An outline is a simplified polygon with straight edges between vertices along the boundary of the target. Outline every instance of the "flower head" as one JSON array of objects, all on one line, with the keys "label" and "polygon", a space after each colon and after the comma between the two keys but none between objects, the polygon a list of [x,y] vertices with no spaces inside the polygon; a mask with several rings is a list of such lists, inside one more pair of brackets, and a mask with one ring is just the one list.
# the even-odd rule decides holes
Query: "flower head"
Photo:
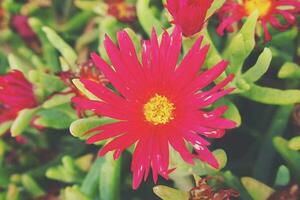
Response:
[{"label": "flower head", "polygon": [[[300,2],[296,0],[243,0],[241,4],[235,0],[227,0],[219,12],[220,24],[217,29],[217,33],[220,35],[224,34],[225,29],[230,32],[233,31],[232,25],[237,22],[247,17],[257,9],[259,13],[259,21],[263,28],[265,36],[265,41],[271,40],[271,36],[268,29],[268,24],[281,31],[285,30],[296,22],[296,16],[300,11]],[[279,15],[284,19],[284,23],[279,20]]]},{"label": "flower head", "polygon": [[136,9],[134,5],[129,3],[125,2],[125,0],[106,0],[106,1],[108,4],[108,14],[109,14],[115,17],[120,21],[122,22],[129,23],[135,20],[136,18]]},{"label": "flower head", "polygon": [[27,16],[21,15],[13,15],[11,19],[10,24],[11,26],[27,45],[36,52],[39,53],[41,53],[40,42],[37,36],[30,26],[28,20],[29,19]]},{"label": "flower head", "polygon": [[173,23],[181,27],[184,35],[187,36],[191,36],[199,32],[202,28],[205,22],[205,18],[208,10],[211,6],[213,0],[167,0],[166,8],[167,8],[170,13],[173,17],[173,19],[172,23]]},{"label": "flower head", "polygon": [[[166,178],[171,171],[169,167],[169,144],[177,151],[186,162],[193,163],[193,158],[197,158],[218,169],[218,162],[208,148],[209,142],[202,137],[217,138],[222,137],[225,129],[234,128],[236,123],[221,117],[226,110],[226,106],[222,106],[210,111],[204,110],[210,105],[233,90],[233,88],[223,89],[233,79],[232,75],[205,92],[203,88],[211,84],[225,69],[228,63],[222,61],[209,70],[199,74],[199,68],[204,62],[209,48],[208,45],[201,47],[201,36],[177,67],[177,61],[181,51],[181,43],[182,37],[180,28],[176,27],[171,36],[167,32],[163,33],[160,45],[155,31],[153,31],[150,41],[143,41],[141,57],[141,63],[139,60],[132,42],[129,36],[124,30],[117,34],[119,46],[115,45],[109,37],[105,38],[104,45],[111,61],[112,67],[96,54],[92,54],[92,58],[97,67],[102,71],[118,92],[114,91],[87,79],[81,77],[81,83],[100,100],[90,100],[86,98],[78,98],[72,99],[75,103],[100,115],[116,119],[118,122],[103,125],[89,131],[98,133],[88,139],[87,143],[94,143],[108,138],[113,139],[98,152],[101,156],[110,151],[114,151],[114,158],[117,159],[123,151],[131,145],[135,145],[131,167],[133,174],[133,189],[137,188],[143,178],[147,178],[151,166],[155,183],[159,174]],[[191,143],[198,154],[192,154],[186,146],[185,142]]]},{"label": "flower head", "polygon": [[33,90],[33,87],[31,83],[27,81],[22,72],[15,70],[5,75],[0,77],[0,123],[10,120],[12,120],[18,116],[18,112],[26,108],[34,108],[37,104]]}]

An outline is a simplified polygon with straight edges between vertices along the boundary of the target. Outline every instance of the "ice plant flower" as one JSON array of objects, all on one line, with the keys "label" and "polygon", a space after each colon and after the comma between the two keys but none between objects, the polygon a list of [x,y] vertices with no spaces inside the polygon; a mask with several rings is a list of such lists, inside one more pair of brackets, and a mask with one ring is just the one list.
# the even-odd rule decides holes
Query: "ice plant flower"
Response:
[{"label": "ice plant flower", "polygon": [[213,0],[167,0],[167,4],[165,6],[173,17],[173,19],[172,23],[177,25],[181,27],[184,35],[188,37],[193,35],[199,32],[202,28],[205,22],[206,15],[208,10],[211,6]]},{"label": "ice plant flower", "polygon": [[11,21],[11,25],[17,32],[25,41],[29,41],[36,40],[37,38],[36,34],[33,31],[28,22],[28,17],[23,15],[13,15]]},{"label": "ice plant flower", "polygon": [[[133,188],[137,189],[143,178],[146,180],[151,166],[154,182],[156,182],[159,174],[166,178],[171,171],[169,167],[169,144],[177,151],[186,162],[193,164],[193,158],[197,158],[218,169],[219,164],[208,148],[209,142],[202,137],[219,138],[223,136],[225,129],[235,128],[235,122],[222,118],[227,106],[222,106],[206,112],[207,107],[234,89],[232,88],[224,88],[233,78],[232,74],[206,92],[202,89],[214,81],[225,69],[228,63],[223,60],[209,70],[199,74],[199,68],[204,62],[209,46],[201,47],[202,37],[198,39],[179,65],[177,67],[177,61],[181,52],[182,38],[181,28],[177,27],[170,36],[167,32],[163,33],[162,40],[159,44],[156,32],[153,31],[150,41],[143,41],[141,56],[142,60],[140,63],[132,41],[125,31],[118,32],[117,36],[119,45],[115,45],[109,37],[105,38],[104,45],[113,66],[111,66],[95,53],[91,54],[95,64],[104,74],[118,92],[114,91],[87,79],[81,77],[81,83],[100,100],[92,100],[80,98],[72,99],[75,103],[100,115],[116,119],[118,121],[91,129],[88,133],[96,133],[86,141],[91,144],[106,139],[113,139],[99,151],[100,157],[110,151],[114,151],[114,158],[117,159],[123,151],[131,145],[135,145],[131,167],[133,174]],[[197,154],[191,154],[184,142],[191,142]]]},{"label": "ice plant flower", "polygon": [[126,2],[125,0],[106,0],[106,1],[108,4],[108,14],[109,14],[117,18],[119,21],[127,23],[133,22],[136,18],[136,9],[134,5]]},{"label": "ice plant flower", "polygon": [[[243,0],[241,3],[235,0],[227,0],[219,12],[220,24],[217,29],[217,33],[222,36],[225,30],[229,32],[233,32],[233,24],[238,22],[247,17],[257,9],[259,13],[259,21],[263,27],[264,33],[265,41],[271,40],[271,36],[268,29],[268,24],[269,24],[280,31],[284,31],[296,22],[296,17],[300,10],[300,2],[297,0]],[[279,17],[283,17],[284,22],[280,21]]]},{"label": "ice plant flower", "polygon": [[5,75],[0,77],[0,123],[15,119],[20,111],[26,108],[32,108],[36,106],[37,102],[34,94],[33,87],[31,83],[27,81],[22,72],[16,70],[12,71]]},{"label": "ice plant flower", "polygon": [[10,24],[13,30],[15,30],[15,31],[29,47],[37,53],[41,53],[40,42],[37,36],[30,26],[28,20],[29,19],[27,16],[21,15],[13,15],[10,21]]}]

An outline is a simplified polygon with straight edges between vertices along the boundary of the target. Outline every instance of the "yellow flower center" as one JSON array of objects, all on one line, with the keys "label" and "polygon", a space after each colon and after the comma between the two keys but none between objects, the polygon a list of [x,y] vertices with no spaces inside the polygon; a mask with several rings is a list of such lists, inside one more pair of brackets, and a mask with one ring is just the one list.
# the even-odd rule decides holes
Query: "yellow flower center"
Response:
[{"label": "yellow flower center", "polygon": [[144,115],[147,121],[155,125],[167,124],[169,122],[174,119],[173,112],[175,109],[174,105],[172,102],[171,103],[167,97],[156,94],[144,105]]},{"label": "yellow flower center", "polygon": [[270,9],[272,4],[272,0],[245,0],[244,5],[245,5],[245,9],[248,15],[249,15],[256,10],[258,10],[260,17],[263,17],[267,15]]}]

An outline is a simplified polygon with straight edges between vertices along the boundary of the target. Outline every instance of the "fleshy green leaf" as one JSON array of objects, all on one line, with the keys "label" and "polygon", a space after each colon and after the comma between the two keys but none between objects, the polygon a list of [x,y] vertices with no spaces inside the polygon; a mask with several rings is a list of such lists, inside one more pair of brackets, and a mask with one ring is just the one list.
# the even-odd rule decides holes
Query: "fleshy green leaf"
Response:
[{"label": "fleshy green leaf", "polygon": [[280,137],[276,137],[273,139],[273,143],[275,147],[278,152],[283,158],[286,162],[289,167],[289,168],[294,175],[299,182],[300,180],[300,170],[299,172],[300,166],[300,153],[296,151],[289,148],[288,145],[288,141]]},{"label": "fleshy green leaf", "polygon": [[49,94],[63,90],[66,86],[62,80],[59,77],[49,74],[39,71],[35,70],[31,70],[29,73],[29,80],[33,83],[37,85],[47,92]]},{"label": "fleshy green leaf", "polygon": [[213,153],[217,160],[220,166],[219,169],[212,168],[211,166],[206,163],[202,162],[198,160],[195,160],[195,165],[190,165],[184,162],[178,154],[171,151],[171,163],[170,161],[171,168],[176,166],[176,170],[171,174],[170,175],[171,178],[179,175],[181,176],[185,176],[189,175],[196,174],[200,176],[206,175],[210,175],[214,174],[226,166],[227,161],[227,157],[225,151],[221,149],[216,149],[218,150],[213,151]]},{"label": "fleshy green leaf", "polygon": [[22,184],[27,191],[35,198],[45,195],[45,193],[42,188],[38,185],[34,179],[28,175],[24,174],[21,178]]},{"label": "fleshy green leaf", "polygon": [[225,2],[225,0],[216,0],[218,1],[213,1],[212,5],[211,6],[207,12],[206,19],[206,20],[213,15],[216,11],[222,7]]},{"label": "fleshy green leaf", "polygon": [[18,187],[14,184],[10,184],[8,188],[8,190],[6,196],[6,200],[21,200],[20,195],[20,191]]},{"label": "fleshy green leaf", "polygon": [[75,137],[78,137],[83,139],[87,137],[83,135],[87,132],[87,131],[98,126],[108,123],[111,123],[115,121],[115,120],[108,118],[102,118],[92,117],[90,118],[80,119],[73,122],[70,126],[70,130],[71,134]]},{"label": "fleshy green leaf", "polygon": [[39,38],[41,42],[41,44],[43,51],[43,56],[47,65],[46,67],[52,72],[56,72],[60,70],[59,62],[58,61],[57,56],[58,58],[58,53],[55,48],[51,45],[47,37],[46,36],[45,32],[42,31],[42,27],[43,25],[41,21],[39,19],[35,18],[30,18],[29,21],[29,23]]},{"label": "fleshy green leaf", "polygon": [[283,79],[288,78],[295,79],[299,79],[300,77],[300,66],[294,63],[290,62],[286,62],[281,68],[278,74],[278,77]]},{"label": "fleshy green leaf", "polygon": [[137,3],[137,7],[136,5],[138,19],[146,33],[150,36],[152,31],[153,26],[155,28],[158,35],[160,35],[162,32],[162,26],[159,20],[155,18],[155,17],[150,8],[149,7],[150,0],[138,0]]},{"label": "fleshy green leaf", "polygon": [[49,99],[44,102],[42,106],[43,108],[47,109],[51,108],[64,104],[68,103],[72,100],[70,99],[75,95],[72,93],[70,94],[58,94],[54,95]]},{"label": "fleshy green leaf", "polygon": [[77,58],[77,54],[55,31],[48,27],[43,27],[42,29],[46,34],[47,37],[50,42],[62,55],[69,64],[71,66],[75,66]]},{"label": "fleshy green leaf", "polygon": [[43,110],[38,113],[38,117],[35,122],[37,124],[45,127],[57,129],[67,129],[70,125],[76,118],[75,111],[72,116],[66,111],[68,110],[64,111],[63,109],[54,108],[50,108],[52,109]]},{"label": "fleshy green leaf", "polygon": [[267,200],[274,192],[274,190],[268,186],[250,177],[244,177],[240,179],[243,185],[246,189],[250,195],[253,199],[254,200]]},{"label": "fleshy green leaf", "polygon": [[282,165],[281,165],[278,170],[277,173],[275,181],[275,186],[286,186],[290,181],[290,174],[289,170],[286,166]]},{"label": "fleshy green leaf", "polygon": [[100,175],[99,189],[100,195],[100,199],[103,200],[119,200],[120,198],[120,185],[121,165],[121,158],[117,159],[119,160],[114,160],[111,152],[105,155],[105,161],[102,166],[101,168]]},{"label": "fleshy green leaf", "polygon": [[6,122],[2,122],[0,125],[0,136],[4,134],[8,131],[11,126],[13,122],[14,121],[4,121]]},{"label": "fleshy green leaf", "polygon": [[288,105],[300,102],[300,90],[291,89],[289,90],[283,90],[266,87],[259,86],[254,84],[251,84],[251,88],[247,91],[241,94],[241,95],[246,97],[254,101],[255,101],[266,104],[277,105]]},{"label": "fleshy green leaf", "polygon": [[300,136],[299,136],[292,138],[289,142],[289,148],[293,150],[300,150]]},{"label": "fleshy green leaf", "polygon": [[103,157],[99,157],[93,164],[91,168],[85,178],[82,184],[80,189],[81,191],[82,192],[88,196],[93,197],[94,197],[97,195],[98,189],[98,185],[100,174],[101,167],[105,161],[105,158]]},{"label": "fleshy green leaf", "polygon": [[232,39],[230,43],[224,52],[224,58],[228,60],[230,63],[230,65],[227,70],[230,73],[235,73],[240,72],[241,69],[245,60],[249,55],[254,48],[255,44],[255,30],[256,24],[258,17],[258,12],[256,11],[251,14],[241,29]]},{"label": "fleshy green leaf", "polygon": [[11,127],[11,135],[14,137],[19,135],[27,128],[31,121],[34,116],[40,108],[35,108],[31,109],[25,109],[19,112],[18,116],[17,117],[13,123]]},{"label": "fleshy green leaf", "polygon": [[75,185],[71,187],[67,187],[61,192],[60,199],[63,200],[93,200],[81,192],[79,186]]},{"label": "fleshy green leaf", "polygon": [[247,81],[251,82],[255,82],[261,78],[267,71],[270,65],[272,58],[272,54],[270,50],[271,49],[265,48],[264,50],[259,57],[255,65],[242,75],[243,78]]},{"label": "fleshy green leaf", "polygon": [[9,54],[8,56],[8,60],[10,68],[16,70],[18,70],[24,73],[25,77],[27,75],[28,71],[32,69],[31,67],[26,64],[27,63],[22,60],[22,59],[17,56],[13,54]]},{"label": "fleshy green leaf", "polygon": [[161,185],[160,185],[153,187],[153,192],[163,200],[188,200],[189,198],[189,193],[187,192],[181,191],[176,189]]},{"label": "fleshy green leaf", "polygon": [[46,172],[46,177],[50,178],[51,179],[57,180],[68,183],[81,182],[83,178],[83,176],[82,172],[78,166],[76,164],[74,159],[69,156],[64,156],[62,159],[62,165],[57,166],[49,168]]}]

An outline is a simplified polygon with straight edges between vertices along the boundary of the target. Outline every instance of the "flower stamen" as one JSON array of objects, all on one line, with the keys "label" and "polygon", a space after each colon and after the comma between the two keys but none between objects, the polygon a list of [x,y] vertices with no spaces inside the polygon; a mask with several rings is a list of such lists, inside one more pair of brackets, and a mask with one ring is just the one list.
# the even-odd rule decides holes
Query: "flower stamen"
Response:
[{"label": "flower stamen", "polygon": [[172,102],[171,103],[167,97],[156,94],[144,105],[144,115],[147,121],[155,125],[167,124],[169,122],[174,119],[174,117],[173,113],[175,109],[174,105]]},{"label": "flower stamen", "polygon": [[250,15],[256,10],[260,11],[259,12],[259,16],[262,17],[266,16],[268,14],[272,4],[272,0],[245,0],[245,9],[247,14]]}]

